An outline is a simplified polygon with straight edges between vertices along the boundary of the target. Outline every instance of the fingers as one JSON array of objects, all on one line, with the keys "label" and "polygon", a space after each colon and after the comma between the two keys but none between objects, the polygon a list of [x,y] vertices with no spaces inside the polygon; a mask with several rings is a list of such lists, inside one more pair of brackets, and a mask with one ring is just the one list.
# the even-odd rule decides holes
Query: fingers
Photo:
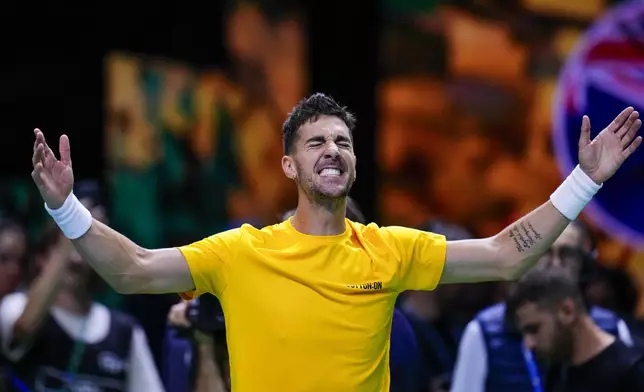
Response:
[{"label": "fingers", "polygon": [[61,162],[67,166],[71,166],[72,162],[71,161],[70,148],[70,144],[69,139],[67,135],[63,135],[60,137],[59,144],[59,148],[60,158]]},{"label": "fingers", "polygon": [[633,107],[628,107],[622,111],[609,125],[609,126],[606,128],[612,132],[617,132],[624,124],[629,118],[629,116],[633,113],[634,109]]},{"label": "fingers", "polygon": [[635,119],[630,125],[628,129],[625,130],[621,136],[619,135],[617,136],[621,137],[621,144],[623,148],[627,146],[632,142],[640,128],[643,122],[639,119]]},{"label": "fingers", "polygon": [[47,176],[44,169],[42,162],[38,162],[34,167],[34,169],[31,174],[33,180],[39,189],[40,190],[53,189],[53,187],[50,180]]},{"label": "fingers", "polygon": [[584,115],[582,119],[581,134],[580,132],[579,147],[580,149],[588,145],[590,142],[591,131],[590,120],[588,116]]},{"label": "fingers", "polygon": [[46,148],[48,149],[49,148],[46,142],[44,135],[40,129],[37,128],[33,130],[36,138],[35,144],[35,148],[38,145],[42,145]]},{"label": "fingers", "polygon": [[637,122],[639,118],[639,114],[637,111],[633,111],[623,125],[616,131],[616,135],[620,138],[624,137],[630,130],[633,125]]},{"label": "fingers", "polygon": [[642,137],[638,136],[623,152],[624,159],[626,159],[635,152],[642,142]]},{"label": "fingers", "polygon": [[38,162],[34,164],[34,169],[31,174],[33,180],[40,189],[41,183],[42,185],[41,175],[40,175],[43,169],[42,164],[41,162]]},{"label": "fingers", "polygon": [[[34,150],[36,151],[40,145],[43,148],[42,152],[43,153],[39,154],[40,160],[43,164],[45,169],[51,168],[56,161],[55,156],[53,152],[49,147],[46,142],[44,135],[40,129],[36,128],[34,132],[36,139],[34,143]],[[35,166],[35,164],[32,158],[32,162]]]},{"label": "fingers", "polygon": [[40,144],[34,147],[34,153],[32,157],[32,164],[34,168],[35,168],[37,164],[41,163],[41,165],[44,161],[44,145]]}]

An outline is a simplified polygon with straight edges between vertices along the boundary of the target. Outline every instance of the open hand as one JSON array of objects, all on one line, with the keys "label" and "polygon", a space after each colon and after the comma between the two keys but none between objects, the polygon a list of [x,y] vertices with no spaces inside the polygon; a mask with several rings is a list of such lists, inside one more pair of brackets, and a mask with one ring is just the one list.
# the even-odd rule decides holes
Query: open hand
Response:
[{"label": "open hand", "polygon": [[34,132],[36,139],[34,144],[32,162],[34,170],[31,175],[43,199],[49,208],[53,209],[57,209],[61,207],[68,196],[72,191],[74,181],[70,153],[70,145],[68,137],[65,134],[60,137],[59,145],[60,161],[56,158],[53,152],[46,143],[44,135],[39,129],[35,129]]},{"label": "open hand", "polygon": [[640,145],[643,137],[636,135],[642,124],[639,113],[630,106],[621,112],[614,120],[591,141],[590,136],[590,120],[588,116],[583,116],[579,144],[579,164],[581,168],[595,183],[600,184],[611,178],[624,162]]}]

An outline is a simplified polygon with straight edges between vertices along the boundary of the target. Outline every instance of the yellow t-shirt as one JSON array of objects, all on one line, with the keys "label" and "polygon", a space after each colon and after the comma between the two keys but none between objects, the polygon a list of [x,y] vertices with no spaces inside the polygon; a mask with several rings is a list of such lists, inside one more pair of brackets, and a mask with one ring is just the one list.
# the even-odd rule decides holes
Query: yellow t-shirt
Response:
[{"label": "yellow t-shirt", "polygon": [[433,290],[439,282],[445,260],[446,242],[443,236],[403,227],[382,227],[372,224],[365,226],[348,220],[344,234],[332,236],[312,236],[301,233],[294,229],[289,221],[261,229],[247,225],[215,235],[180,249],[187,260],[197,292],[181,294],[185,299],[207,291],[218,296],[224,310],[233,390],[237,392],[279,391],[370,392],[389,391],[389,350],[392,315],[397,294],[406,290]]}]

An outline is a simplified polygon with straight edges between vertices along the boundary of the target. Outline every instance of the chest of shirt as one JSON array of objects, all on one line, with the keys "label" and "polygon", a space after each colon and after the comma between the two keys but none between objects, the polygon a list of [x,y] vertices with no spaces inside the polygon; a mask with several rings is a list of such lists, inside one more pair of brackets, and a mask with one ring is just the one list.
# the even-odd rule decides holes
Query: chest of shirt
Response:
[{"label": "chest of shirt", "polygon": [[323,325],[351,330],[376,331],[388,326],[396,296],[397,274],[396,263],[387,258],[372,254],[360,247],[341,245],[310,246],[304,247],[295,245],[279,249],[248,248],[238,255],[229,277],[229,283],[221,299],[228,322],[265,323],[269,320],[280,320],[279,325],[291,331],[301,329],[303,334],[312,326]]},{"label": "chest of shirt", "polygon": [[[239,252],[230,270],[229,284],[247,288],[251,285],[255,287],[266,287],[278,292],[284,287],[294,288],[300,286],[342,294],[350,294],[367,291],[376,292],[396,291],[398,266],[392,258],[385,254],[375,254],[364,248],[352,244],[343,243],[313,246],[298,244],[276,248],[247,247]],[[284,281],[292,281],[295,285],[284,285]]]}]

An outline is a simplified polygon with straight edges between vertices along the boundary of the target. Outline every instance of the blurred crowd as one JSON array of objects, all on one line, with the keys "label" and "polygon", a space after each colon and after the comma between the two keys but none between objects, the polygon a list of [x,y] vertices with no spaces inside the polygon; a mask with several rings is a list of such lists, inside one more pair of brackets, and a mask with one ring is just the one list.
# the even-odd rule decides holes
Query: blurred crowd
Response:
[{"label": "blurred crowd", "polygon": [[[550,109],[559,71],[573,44],[605,6],[598,2],[514,1],[465,1],[437,2],[388,1],[381,60],[382,76],[378,91],[379,107],[378,196],[381,224],[403,224],[442,234],[452,241],[490,235],[546,199],[561,179],[550,147]],[[290,215],[276,216],[296,203],[295,194],[276,163],[282,153],[280,126],[284,114],[307,89],[305,29],[297,12],[270,8],[270,12],[240,0],[226,22],[226,43],[232,59],[228,70],[202,70],[187,65],[119,52],[107,57],[107,154],[109,165],[110,212],[106,214],[102,193],[94,183],[78,184],[75,194],[92,209],[94,216],[109,223],[144,247],[177,246],[255,218],[267,225]],[[180,392],[230,390],[224,318],[216,298],[208,295],[186,302],[173,295],[121,297],[104,285],[49,221],[42,225],[41,199],[32,197],[21,211],[30,221],[9,217],[0,218],[0,391],[157,391]],[[549,354],[553,339],[519,329],[505,305],[516,291],[516,283],[484,283],[440,286],[432,292],[407,292],[400,296],[392,317],[390,361],[393,391],[429,392],[540,391],[554,369],[523,351],[526,341],[536,353]],[[622,244],[615,244],[605,233],[599,242],[582,221],[573,223],[539,263],[539,268],[568,270],[595,325],[627,345],[637,347],[644,338],[644,324],[635,317],[640,294],[630,275],[615,265],[631,263],[635,256]],[[353,221],[365,220],[353,203],[347,211]]]},{"label": "blurred crowd", "polygon": [[[205,295],[191,301],[182,301],[179,297],[147,296],[143,301],[110,302],[109,289],[89,267],[54,225],[48,223],[36,241],[30,241],[21,222],[4,217],[0,222],[0,339],[2,351],[2,385],[8,391],[166,391],[171,392],[228,391],[230,386],[224,315],[215,296]],[[392,391],[426,392],[533,391],[532,370],[545,382],[552,367],[535,359],[534,368],[525,364],[522,353],[530,334],[534,334],[530,349],[540,354],[551,354],[547,336],[516,328],[514,313],[506,315],[506,301],[511,297],[517,283],[442,285],[432,292],[406,292],[400,296],[392,318],[390,359]],[[593,234],[582,221],[574,221],[535,268],[549,269],[558,268],[570,272],[593,323],[626,345],[638,347],[644,340],[644,323],[634,317],[638,293],[628,274],[600,263]],[[96,183],[81,183],[76,188],[76,194],[98,219],[107,222],[107,216]],[[436,220],[423,225],[421,229],[443,234],[451,241],[472,238],[468,229]],[[347,216],[357,222],[366,219],[351,199],[347,211]],[[294,211],[288,211],[278,219],[288,219]],[[150,323],[149,319],[163,319],[161,324]]]}]

